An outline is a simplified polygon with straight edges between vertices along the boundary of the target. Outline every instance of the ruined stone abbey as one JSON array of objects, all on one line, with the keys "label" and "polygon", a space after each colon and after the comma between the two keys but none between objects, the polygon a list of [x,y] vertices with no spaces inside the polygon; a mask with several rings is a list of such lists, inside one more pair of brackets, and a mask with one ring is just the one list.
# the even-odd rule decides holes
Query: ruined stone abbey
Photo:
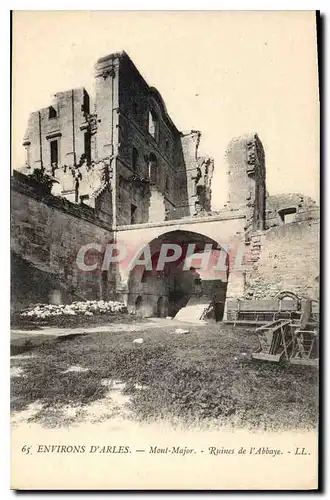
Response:
[{"label": "ruined stone abbey", "polygon": [[[272,297],[285,289],[301,296],[316,296],[319,277],[319,211],[315,201],[301,194],[269,195],[266,188],[266,155],[261,141],[256,133],[233,139],[225,152],[229,187],[227,201],[221,210],[214,212],[211,207],[211,187],[214,164],[212,157],[199,156],[198,149],[201,133],[195,130],[185,133],[178,130],[167,112],[164,101],[155,87],[150,87],[126,53],[122,52],[100,58],[95,65],[95,99],[91,99],[84,88],[58,92],[49,107],[31,113],[23,142],[26,152],[26,164],[12,175],[12,304],[15,309],[33,302],[71,301],[83,298],[124,300],[130,310],[144,316],[175,316],[194,296],[196,304],[214,303],[214,319],[221,320],[226,313],[226,301],[230,298],[254,299]],[[131,250],[149,245],[154,263],[163,243],[178,243],[185,253],[190,244],[195,244],[196,261],[202,257],[206,245],[214,251],[229,251],[225,269],[215,274],[202,272],[196,264],[186,271],[182,259],[160,271],[153,265],[151,270],[139,265],[132,273],[122,261],[105,269],[99,266],[92,272],[83,272],[77,268],[76,256],[82,246],[95,243],[102,248],[109,242],[119,242]],[[228,247],[244,252],[243,265],[236,267]],[[102,250],[90,252],[89,259],[102,262]],[[42,182],[44,178],[51,179],[49,186]]]}]

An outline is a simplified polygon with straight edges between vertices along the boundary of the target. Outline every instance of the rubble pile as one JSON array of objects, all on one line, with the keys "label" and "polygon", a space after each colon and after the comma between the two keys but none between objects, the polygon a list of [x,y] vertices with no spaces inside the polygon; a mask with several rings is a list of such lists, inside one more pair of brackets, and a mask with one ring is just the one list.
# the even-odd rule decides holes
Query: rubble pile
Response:
[{"label": "rubble pile", "polygon": [[58,305],[46,304],[37,304],[21,312],[21,317],[25,317],[33,319],[41,319],[58,316],[73,316],[80,315],[90,316],[102,314],[111,314],[128,312],[124,303],[116,301],[102,301],[104,300],[96,301],[88,300],[86,301],[77,301],[67,305],[62,304]]}]

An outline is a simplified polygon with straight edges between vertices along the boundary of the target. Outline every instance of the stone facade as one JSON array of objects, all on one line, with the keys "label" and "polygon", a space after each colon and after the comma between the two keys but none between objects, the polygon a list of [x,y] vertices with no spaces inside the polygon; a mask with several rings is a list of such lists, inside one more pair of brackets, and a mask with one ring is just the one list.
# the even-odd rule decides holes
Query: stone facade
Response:
[{"label": "stone facade", "polygon": [[[103,57],[95,64],[95,98],[93,102],[84,88],[57,93],[50,107],[31,113],[23,145],[26,149],[26,165],[12,178],[12,249],[14,269],[14,302],[21,304],[30,301],[53,301],[54,294],[69,302],[74,297],[97,298],[121,298],[131,310],[146,316],[171,314],[192,295],[201,293],[224,309],[224,300],[236,298],[254,299],[272,297],[284,289],[302,296],[317,296],[319,279],[319,210],[313,200],[300,194],[269,195],[266,190],[266,163],[264,147],[256,133],[234,138],[226,150],[227,171],[229,188],[227,203],[217,213],[211,210],[211,184],[214,167],[212,158],[199,156],[198,149],[201,135],[199,131],[180,132],[174,124],[158,91],[148,85],[126,53],[122,52]],[[163,243],[174,243],[186,246],[192,243],[211,244],[213,249],[229,246],[244,253],[244,265],[238,268],[228,252],[224,274],[203,276],[196,268],[184,273],[179,263],[176,268],[168,267],[162,274],[153,268],[150,272],[140,269],[130,273],[125,262],[104,271],[89,273],[78,272],[75,261],[79,247],[89,243],[104,244],[111,241],[120,242],[132,251],[149,244],[154,258]],[[42,190],[35,183],[36,171],[53,181],[52,193]],[[94,258],[102,260],[102,253]]]},{"label": "stone facade", "polygon": [[275,297],[277,293],[286,290],[291,291],[302,297],[316,298],[318,294],[319,282],[319,241],[320,219],[319,209],[314,201],[310,198],[300,194],[284,194],[275,196],[268,196],[267,201],[265,231],[256,231],[250,234],[250,250],[247,254],[248,268],[245,278],[245,298],[252,298]]},{"label": "stone facade", "polygon": [[108,221],[118,225],[169,220],[210,210],[211,190],[210,186],[213,172],[213,161],[210,157],[200,158],[197,151],[201,132],[180,133],[168,115],[164,101],[156,89],[148,85],[126,53],[122,52],[100,58],[95,65],[95,101],[92,106],[88,92],[83,88],[56,93],[54,102],[47,108],[31,113],[23,144],[26,149],[26,163],[22,171],[27,174],[40,167],[57,180],[53,191],[75,203],[83,203],[94,207],[99,193],[107,181],[111,184],[112,203],[107,212]]}]

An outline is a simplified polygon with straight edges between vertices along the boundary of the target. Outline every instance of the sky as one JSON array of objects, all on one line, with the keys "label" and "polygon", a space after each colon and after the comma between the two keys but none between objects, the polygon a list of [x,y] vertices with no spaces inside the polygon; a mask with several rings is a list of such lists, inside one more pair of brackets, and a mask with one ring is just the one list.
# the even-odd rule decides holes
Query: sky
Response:
[{"label": "sky", "polygon": [[315,17],[313,12],[285,11],[242,12],[216,11],[131,12],[89,11],[15,11],[13,24],[13,169],[23,165],[25,156],[22,142],[30,112],[48,106],[56,92],[83,86],[93,95],[94,91],[94,64],[99,57],[122,50],[126,51],[148,83],[158,89],[165,101],[169,114],[179,130],[201,130],[200,154],[208,154],[214,158],[215,168],[212,185],[212,209],[218,209],[227,199],[225,149],[232,138],[246,133],[257,132],[263,144],[266,153],[267,189],[270,194],[289,192],[301,192],[319,201],[319,106]]}]

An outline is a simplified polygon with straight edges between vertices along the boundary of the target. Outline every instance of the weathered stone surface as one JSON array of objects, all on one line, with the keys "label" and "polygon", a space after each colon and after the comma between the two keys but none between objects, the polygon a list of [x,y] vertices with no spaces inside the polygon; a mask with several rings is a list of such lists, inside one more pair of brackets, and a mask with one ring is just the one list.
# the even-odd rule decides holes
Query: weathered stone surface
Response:
[{"label": "weathered stone surface", "polygon": [[263,146],[257,134],[252,134],[234,138],[230,143],[226,151],[226,157],[228,165],[228,204],[229,208],[235,208],[239,207],[245,210],[247,220],[246,227],[247,233],[260,229],[263,230],[265,226],[266,176],[265,155]]},{"label": "weathered stone surface", "polygon": [[288,290],[296,293],[301,297],[307,296],[316,297],[319,285],[317,279],[319,275],[319,220],[305,221],[270,228],[261,235],[261,244],[257,256],[251,260],[256,261],[256,266],[246,272],[244,298],[259,299],[267,297],[275,297],[278,292]]},{"label": "weathered stone surface", "polygon": [[[250,299],[272,297],[284,289],[311,296],[318,294],[319,255],[319,211],[314,201],[300,194],[268,195],[266,188],[266,164],[263,144],[256,133],[234,138],[227,148],[229,194],[227,204],[215,214],[211,209],[211,184],[214,166],[212,158],[197,154],[201,135],[197,129],[184,133],[178,130],[168,114],[164,101],[156,89],[148,85],[126,53],[120,52],[99,59],[95,66],[95,101],[93,106],[86,91],[82,88],[56,93],[53,105],[30,114],[24,145],[27,153],[23,172],[28,175],[37,167],[57,181],[51,194],[36,188],[28,177],[16,173],[13,178],[12,217],[12,248],[15,264],[19,270],[14,279],[14,301],[58,301],[65,296],[96,299],[112,297],[117,294],[124,300],[130,311],[142,316],[165,316],[172,314],[170,297],[175,288],[170,278],[172,272],[165,276],[153,271],[149,274],[128,272],[126,264],[113,266],[109,272],[82,273],[75,265],[76,253],[83,244],[122,241],[131,251],[150,242],[156,254],[163,242],[190,243],[207,241],[222,247],[228,244],[236,251],[243,245],[245,267],[241,268],[229,259],[223,276],[217,281],[214,277],[202,280],[203,289],[210,301],[221,295],[221,305],[227,299],[243,297]],[[186,279],[181,275],[181,286]]]},{"label": "weathered stone surface", "polygon": [[26,163],[22,170],[27,174],[41,167],[58,181],[54,188],[56,193],[75,203],[82,201],[93,208],[97,207],[98,199],[105,187],[112,193],[102,208],[103,220],[112,221],[117,225],[168,220],[211,210],[211,192],[210,184],[213,172],[213,160],[207,157],[198,158],[198,147],[201,134],[198,130],[182,134],[176,127],[169,116],[162,98],[155,88],[148,85],[126,53],[122,52],[100,58],[95,65],[95,85],[96,93],[94,107],[90,102],[90,98],[84,87],[57,93],[51,106],[31,113],[24,142],[26,150]]},{"label": "weathered stone surface", "polygon": [[[95,210],[85,206],[73,204],[66,200],[49,195],[45,197],[23,182],[25,177],[16,176],[12,179],[11,242],[11,247],[13,254],[22,257],[22,264],[25,269],[30,266],[25,287],[28,286],[33,274],[38,275],[34,288],[31,282],[29,292],[24,299],[24,295],[20,293],[19,306],[35,301],[49,302],[52,290],[60,289],[61,293],[67,292],[68,296],[92,299],[97,298],[109,299],[114,291],[113,278],[109,275],[107,281],[101,279],[101,271],[89,272],[84,272],[77,267],[76,262],[77,253],[81,246],[90,243],[97,243],[104,245],[112,239],[112,230],[96,217]],[[15,280],[23,280],[24,271],[21,269]],[[17,293],[24,284],[16,284]],[[45,274],[45,280],[40,280],[39,273]],[[12,273],[16,273],[14,264]],[[37,290],[39,281],[41,290]]]}]

